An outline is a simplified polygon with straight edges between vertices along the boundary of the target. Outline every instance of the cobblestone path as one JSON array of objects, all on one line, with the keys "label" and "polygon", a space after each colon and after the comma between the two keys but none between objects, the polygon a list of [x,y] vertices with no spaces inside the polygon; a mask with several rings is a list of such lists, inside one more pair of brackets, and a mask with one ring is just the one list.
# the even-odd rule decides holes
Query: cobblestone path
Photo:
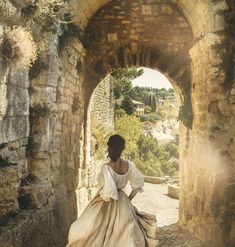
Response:
[{"label": "cobblestone path", "polygon": [[[160,185],[145,183],[144,189],[144,193],[139,193],[133,200],[133,204],[140,210],[156,215],[158,222],[159,229],[158,230],[159,247],[213,247],[208,243],[200,240],[187,230],[177,225],[179,209],[179,200],[171,198],[167,196],[167,184]],[[127,187],[126,192],[129,193],[130,191],[130,187]]]}]

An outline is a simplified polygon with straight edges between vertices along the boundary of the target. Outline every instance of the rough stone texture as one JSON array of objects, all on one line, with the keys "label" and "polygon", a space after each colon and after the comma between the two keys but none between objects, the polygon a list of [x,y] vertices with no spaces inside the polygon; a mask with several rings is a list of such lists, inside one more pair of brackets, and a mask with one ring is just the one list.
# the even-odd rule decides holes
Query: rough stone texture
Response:
[{"label": "rough stone texture", "polygon": [[175,185],[168,185],[168,195],[169,195],[175,198],[179,198],[179,187]]},{"label": "rough stone texture", "polygon": [[[218,31],[225,28],[222,16],[214,27],[213,32],[203,35],[206,29],[210,29],[211,21],[207,23],[201,31],[201,36],[195,37],[194,42],[191,42],[193,38],[189,28],[192,28],[195,36],[195,23],[188,24],[181,12],[177,9],[177,5],[164,1],[111,1],[98,11],[89,21],[87,27],[87,43],[83,44],[88,48],[87,66],[93,69],[86,77],[87,81],[93,81],[94,88],[106,73],[118,68],[133,66],[142,66],[157,68],[166,73],[172,78],[172,83],[182,103],[190,98],[193,116],[191,129],[182,125],[180,133],[181,174],[180,199],[181,203],[179,224],[184,225],[196,233],[201,237],[215,242],[215,246],[232,246],[234,242],[234,225],[233,221],[234,207],[233,195],[231,191],[234,185],[234,160],[233,156],[234,118],[233,94],[234,82],[233,47],[229,37]],[[228,6],[221,1],[213,4],[213,11],[226,11]],[[171,26],[167,27],[168,22]],[[192,48],[187,52],[191,45]]]},{"label": "rough stone texture", "polygon": [[[2,246],[65,246],[69,225],[79,214],[95,191],[89,170],[95,169],[90,161],[90,110],[89,106],[91,97],[98,84],[111,72],[117,69],[132,66],[142,66],[158,69],[170,77],[181,103],[186,99],[192,103],[193,122],[190,129],[181,124],[180,133],[180,184],[180,223],[201,237],[215,242],[213,246],[226,247],[235,246],[234,204],[235,128],[234,34],[234,1],[215,0],[137,0],[126,1],[122,0],[109,1],[103,0],[72,1],[79,7],[75,9],[76,20],[85,30],[85,35],[80,37],[70,33],[74,38],[73,42],[63,44],[69,34],[69,26],[56,24],[46,27],[41,23],[33,23],[30,27],[39,50],[38,59],[30,70],[16,71],[5,66],[0,58],[0,183],[1,187],[0,198],[0,239]],[[3,0],[4,10],[9,16],[13,13],[15,17],[19,17],[19,10],[13,8],[9,1]],[[6,25],[1,14],[0,19],[0,34]],[[188,239],[183,239],[178,246],[184,246]],[[171,244],[166,237],[162,243]],[[12,17],[7,21],[15,21]]]},{"label": "rough stone texture", "polygon": [[154,177],[148,176],[144,176],[144,181],[150,183],[157,184],[161,184],[166,183],[166,180],[164,178],[160,177]]},{"label": "rough stone texture", "polygon": [[[216,31],[223,30],[224,26],[222,12],[228,9],[228,4],[224,0],[215,1],[199,0],[201,1],[193,0],[175,0],[173,1],[166,1],[169,3],[176,3],[186,17],[188,21],[192,27],[195,37],[199,37],[207,33]],[[91,0],[83,1],[78,3],[76,0],[72,0],[74,7],[76,15],[76,20],[79,25],[86,26],[88,22],[96,12],[99,9],[111,0]],[[148,5],[152,3],[159,3],[159,1],[143,0],[145,1],[136,1],[136,6],[140,3],[144,4],[143,8],[148,12]],[[168,11],[166,7],[166,12]]]},{"label": "rough stone texture", "polygon": [[113,86],[113,80],[111,75],[107,75],[99,84],[95,90],[91,99],[91,118],[94,118],[99,121],[102,125],[102,126],[111,131],[114,129],[114,107]]},{"label": "rough stone texture", "polygon": [[[106,161],[105,156],[105,150],[100,151],[100,144],[104,149],[103,144],[106,150],[106,142],[108,137],[114,130],[114,106],[113,83],[113,79],[111,75],[108,75],[102,80],[96,88],[91,98],[89,111],[90,113],[90,124],[89,128],[91,129],[89,137],[90,139],[88,146],[90,146],[90,154],[88,154],[88,158],[89,162],[87,163],[88,169],[88,175],[90,194],[92,198],[97,191],[98,186],[97,182],[97,178],[101,168],[101,165]],[[99,155],[96,153],[99,152]]]},{"label": "rough stone texture", "polygon": [[[84,55],[84,49],[78,40],[63,48],[63,52],[58,54],[58,33],[43,32],[39,24],[34,24],[32,28],[39,52],[38,59],[30,70],[20,71],[9,70],[1,64],[1,102],[0,127],[0,175],[1,179],[0,220],[0,239],[4,246],[64,246],[66,242],[68,229],[72,221],[76,219],[78,210],[77,206],[88,196],[88,187],[82,174],[86,174],[86,168],[83,161],[84,151],[84,139],[82,131],[82,123],[84,119],[84,103],[82,81],[82,75],[78,69],[78,64]],[[77,200],[76,191],[79,196]]]},{"label": "rough stone texture", "polygon": [[194,119],[193,130],[187,130],[181,125],[180,136],[186,138],[181,138],[180,148],[181,152],[181,173],[180,186],[181,190],[180,195],[181,204],[180,213],[180,219],[182,223],[190,227],[192,230],[197,231],[202,238],[216,240],[219,247],[224,240],[226,246],[230,246],[234,240],[232,229],[234,210],[234,198],[231,193],[231,189],[234,183],[234,150],[232,146],[234,134],[234,115],[231,113],[233,105],[228,103],[234,81],[233,75],[231,46],[223,36],[216,34],[208,34],[193,47],[190,52],[192,59],[192,81],[193,85],[192,96]]},{"label": "rough stone texture", "polygon": [[175,224],[171,224],[173,225],[166,226],[159,228],[158,232],[159,246],[160,247],[170,247],[168,246],[175,247],[214,247],[214,245],[209,242],[198,239],[196,236],[186,229],[182,228],[179,225]]}]

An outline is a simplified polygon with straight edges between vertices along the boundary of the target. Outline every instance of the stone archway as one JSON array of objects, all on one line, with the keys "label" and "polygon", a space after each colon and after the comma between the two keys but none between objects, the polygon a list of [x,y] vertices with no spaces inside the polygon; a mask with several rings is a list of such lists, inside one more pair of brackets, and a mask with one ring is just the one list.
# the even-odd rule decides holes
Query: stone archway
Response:
[{"label": "stone archway", "polygon": [[[36,21],[30,27],[38,47],[38,59],[29,71],[29,66],[24,70],[18,71],[13,67],[10,72],[4,67],[3,58],[0,58],[0,71],[2,92],[0,119],[0,161],[1,193],[2,197],[0,215],[1,224],[0,231],[1,243],[6,246],[65,246],[69,226],[76,217],[76,193],[79,201],[86,201],[89,194],[89,185],[87,176],[86,147],[87,110],[92,92],[101,79],[116,69],[131,66],[143,66],[160,70],[172,78],[174,87],[186,108],[192,122],[181,124],[181,162],[180,223],[204,239],[212,240],[220,247],[233,246],[235,225],[233,220],[234,208],[234,166],[235,154],[234,150],[235,98],[234,67],[234,14],[235,6],[233,0],[140,0],[136,1],[112,0],[71,0],[75,9],[75,25],[63,25],[50,20]],[[24,25],[30,17],[22,14],[21,9],[16,7],[27,1],[4,0],[0,10],[7,10],[8,14],[0,17],[0,25],[5,28],[9,25]]]},{"label": "stone archway", "polygon": [[[228,10],[228,5],[224,0],[213,4],[209,1],[188,2],[178,1],[171,3],[164,1],[120,1],[116,2],[111,1],[98,10],[88,21],[80,20],[86,24],[86,37],[83,43],[87,50],[87,55],[85,61],[85,66],[89,72],[85,75],[86,91],[86,97],[90,98],[94,88],[105,75],[116,69],[132,66],[143,66],[158,69],[172,78],[173,85],[181,100],[187,116],[180,128],[181,183],[180,202],[180,223],[198,234],[202,238],[214,241],[220,244],[224,242],[231,243],[233,229],[231,217],[232,205],[230,181],[232,180],[231,171],[233,161],[232,146],[233,138],[230,132],[234,118],[231,114],[234,110],[232,104],[234,81],[232,62],[233,52],[229,37],[223,32],[226,28],[222,14]],[[167,29],[167,35],[162,35]]]}]

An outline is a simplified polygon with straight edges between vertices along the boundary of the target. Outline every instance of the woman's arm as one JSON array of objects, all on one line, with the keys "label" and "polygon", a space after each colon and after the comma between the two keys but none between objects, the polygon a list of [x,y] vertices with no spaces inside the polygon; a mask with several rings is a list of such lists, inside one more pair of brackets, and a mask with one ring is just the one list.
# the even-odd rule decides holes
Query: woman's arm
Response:
[{"label": "woman's arm", "polygon": [[130,194],[129,197],[130,200],[132,200],[135,196],[137,193],[139,189],[133,189]]},{"label": "woman's arm", "polygon": [[93,205],[98,202],[105,201],[99,196],[101,195],[97,195],[96,198],[95,196],[91,202],[92,207]]}]

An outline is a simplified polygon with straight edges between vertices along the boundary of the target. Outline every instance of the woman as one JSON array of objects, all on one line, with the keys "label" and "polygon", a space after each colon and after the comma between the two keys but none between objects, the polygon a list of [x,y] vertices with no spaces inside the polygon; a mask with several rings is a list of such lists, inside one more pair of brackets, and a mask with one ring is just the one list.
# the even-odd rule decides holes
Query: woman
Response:
[{"label": "woman", "polygon": [[[156,238],[157,221],[154,215],[151,215],[143,212],[139,212],[132,204],[131,201],[137,193],[143,191],[144,181],[143,177],[136,167],[134,163],[129,160],[123,160],[120,156],[125,147],[125,140],[119,135],[112,135],[108,141],[108,155],[111,160],[107,163],[102,165],[100,173],[98,177],[98,183],[102,185],[94,198],[88,205],[80,217],[70,227],[69,235],[67,247],[154,247],[158,245],[158,241]],[[122,190],[126,185],[129,180],[132,190],[129,196]]]}]

